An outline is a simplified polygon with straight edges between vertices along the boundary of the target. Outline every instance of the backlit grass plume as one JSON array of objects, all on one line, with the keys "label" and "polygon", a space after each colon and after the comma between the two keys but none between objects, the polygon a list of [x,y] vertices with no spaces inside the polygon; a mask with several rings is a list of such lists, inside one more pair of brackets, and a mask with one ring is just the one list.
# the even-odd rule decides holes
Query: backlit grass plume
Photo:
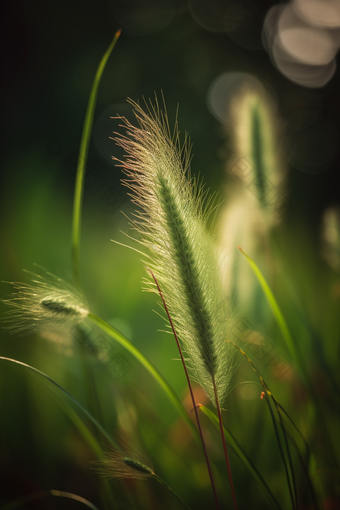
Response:
[{"label": "backlit grass plume", "polygon": [[94,463],[96,469],[100,475],[106,478],[114,480],[121,479],[142,479],[155,476],[155,474],[152,469],[139,459],[137,460],[132,458],[128,453],[119,451],[113,448],[107,453],[103,459],[99,462]]},{"label": "backlit grass plume", "polygon": [[109,452],[105,455],[101,461],[93,463],[96,470],[104,479],[118,480],[121,479],[141,479],[152,478],[162,485],[165,486],[184,508],[191,510],[190,508],[180,496],[160,477],[147,465],[148,461],[136,452],[131,453],[124,449],[121,452],[112,447]]},{"label": "backlit grass plume", "polygon": [[3,317],[3,322],[8,324],[7,328],[10,332],[15,333],[42,330],[49,330],[57,328],[65,327],[69,328],[85,319],[89,313],[88,306],[84,297],[77,289],[60,278],[50,273],[46,273],[45,277],[26,271],[32,276],[32,284],[10,282],[18,292],[14,292],[10,298],[2,301],[11,308]]},{"label": "backlit grass plume", "polygon": [[230,171],[235,174],[235,170],[238,166],[240,171],[236,170],[237,176],[242,179],[249,190],[257,199],[260,204],[266,208],[268,212],[272,210],[278,211],[283,205],[284,197],[282,193],[285,170],[282,162],[283,151],[282,136],[283,132],[276,104],[273,98],[260,84],[256,85],[245,83],[238,94],[234,98],[231,109],[231,130],[232,144],[236,159],[232,158],[228,165]]},{"label": "backlit grass plume", "polygon": [[[180,147],[177,121],[173,135],[171,135],[166,113],[160,111],[157,101],[155,105],[147,103],[145,112],[138,104],[132,102],[139,127],[134,126],[123,118],[128,135],[116,137],[116,143],[126,150],[126,158],[122,166],[128,178],[122,182],[131,189],[133,202],[140,207],[131,220],[131,227],[140,234],[139,242],[150,251],[150,261],[144,262],[156,276],[166,302],[192,375],[201,386],[214,404],[223,402],[232,373],[230,350],[226,341],[227,327],[227,307],[224,299],[213,247],[213,237],[206,227],[208,218],[214,208],[214,198],[208,195],[199,181],[191,177],[189,168],[190,148],[187,140]],[[152,278],[146,280],[149,290],[159,293]]]}]

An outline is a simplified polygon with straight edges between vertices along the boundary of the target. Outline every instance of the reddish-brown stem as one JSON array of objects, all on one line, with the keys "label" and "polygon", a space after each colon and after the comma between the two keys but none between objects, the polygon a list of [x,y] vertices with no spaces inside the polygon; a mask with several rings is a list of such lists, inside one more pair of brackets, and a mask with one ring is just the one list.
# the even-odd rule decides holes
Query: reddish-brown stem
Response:
[{"label": "reddish-brown stem", "polygon": [[235,492],[233,482],[230,464],[227,449],[223,427],[223,425],[220,407],[217,392],[216,385],[214,377],[213,378],[213,383],[216,403],[218,414],[220,429],[225,457],[228,473],[231,488],[232,496],[233,500],[234,510],[237,510],[237,504]]},{"label": "reddish-brown stem", "polygon": [[195,400],[189,376],[184,359],[177,335],[169,312],[164,298],[157,280],[151,269],[147,268],[152,276],[154,280],[161,298],[173,332],[177,345],[186,376],[188,385],[190,391],[192,402],[196,417],[197,424],[202,443],[207,465],[208,471],[217,509],[220,510],[218,498],[211,467],[209,460],[205,443],[202,430]]}]

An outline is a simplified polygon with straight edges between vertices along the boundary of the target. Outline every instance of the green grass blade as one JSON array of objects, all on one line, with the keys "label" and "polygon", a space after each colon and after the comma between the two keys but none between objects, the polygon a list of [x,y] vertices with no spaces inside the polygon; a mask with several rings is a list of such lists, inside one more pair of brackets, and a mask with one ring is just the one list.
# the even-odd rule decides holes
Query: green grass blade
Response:
[{"label": "green grass blade", "polygon": [[[252,361],[242,349],[232,342],[228,340],[247,360],[251,365],[263,388],[266,397],[265,399],[270,412],[278,444],[285,469],[288,484],[292,501],[293,507],[297,507],[297,492],[295,486],[295,475],[287,440],[287,436],[290,438],[297,452],[299,459],[307,480],[308,486],[315,510],[319,510],[319,505],[317,495],[312,481],[312,477],[315,473],[311,473],[311,466],[315,469],[316,462],[314,457],[310,450],[309,446],[304,437],[292,419],[270,390],[260,373]],[[271,404],[271,401],[275,409],[281,427],[288,458],[287,462],[283,447]],[[305,457],[307,457],[307,463],[304,459],[303,450],[305,450]],[[293,491],[294,493],[294,501],[293,498]]]},{"label": "green grass blade", "polygon": [[332,444],[332,435],[329,431],[329,427],[325,418],[320,400],[304,362],[303,358],[289,331],[287,324],[279,307],[264,277],[255,262],[239,247],[240,250],[247,259],[259,282],[264,292],[269,304],[272,309],[288,349],[295,362],[300,374],[302,377],[311,397],[311,404],[314,408],[323,430],[323,435],[327,444],[327,448],[330,461],[336,465],[338,464],[334,452],[334,447]]},{"label": "green grass blade", "polygon": [[[228,443],[234,452],[244,464],[254,478],[266,497],[272,508],[276,510],[282,510],[282,509],[263,478],[252,462],[231,433],[223,423],[224,432]],[[204,405],[199,406],[202,411],[210,420],[218,429],[219,427],[219,422],[217,417],[212,411],[205,407]]]},{"label": "green grass blade", "polygon": [[282,406],[272,394],[272,398],[275,400],[277,411],[280,416],[282,421],[282,425],[285,429],[287,434],[294,446],[306,477],[314,509],[319,510],[320,506],[318,501],[318,497],[312,482],[312,477],[315,474],[316,460],[307,443],[304,437],[294,422]]},{"label": "green grass blade", "polygon": [[[290,455],[288,455],[288,462],[287,459],[287,451],[286,454],[283,447],[283,442],[286,438],[283,430],[284,439],[282,440],[279,429],[277,425],[273,409],[272,408],[272,404],[269,398],[271,394],[263,381],[264,389],[266,397],[265,400],[267,405],[270,412],[272,422],[280,453],[283,462],[288,488],[293,510],[297,510],[296,503],[294,488],[295,488],[294,484],[295,476],[292,470],[292,465],[290,461]],[[285,446],[288,443],[284,442]]]},{"label": "green grass blade", "polygon": [[121,333],[115,328],[105,321],[91,313],[86,317],[90,320],[126,349],[146,368],[149,373],[155,380],[165,393],[173,405],[186,422],[194,434],[195,438],[200,442],[200,438],[196,429],[187,414],[187,413],[178,397],[169,384],[153,364],[144,356],[140,350]]},{"label": "green grass blade", "polygon": [[157,475],[154,475],[153,478],[166,487],[179,502],[186,510],[191,510],[191,508],[175,491],[161,478]]},{"label": "green grass blade", "polygon": [[[20,361],[4,357],[0,357],[0,361],[7,361],[13,363],[30,370],[40,377],[44,378],[46,382],[52,384],[50,388],[57,397],[59,402],[65,413],[73,423],[98,458],[101,459],[103,455],[102,447],[98,440],[80,417],[59,393],[60,392],[76,406],[93,424],[108,441],[109,444],[120,450],[120,447],[114,440],[92,416],[60,385],[55,381],[44,373],[33,367]],[[102,487],[105,509],[109,504],[112,508],[113,501],[110,487],[106,481]]]},{"label": "green grass blade", "polygon": [[81,223],[81,215],[85,174],[87,160],[94,115],[98,90],[102,75],[110,55],[120,35],[121,30],[117,30],[112,42],[103,56],[96,72],[89,99],[83,127],[78,160],[74,197],[73,212],[72,235],[72,261],[74,274],[79,284],[79,250]]},{"label": "green grass blade", "polygon": [[[113,447],[120,451],[120,446],[86,410],[60,385],[50,377],[34,367],[16,360],[0,356],[0,361],[6,361],[20,366],[32,371],[39,376],[43,377],[47,382],[51,383],[54,387],[62,392],[72,403],[76,405],[97,428]],[[60,396],[60,401],[65,411],[70,418],[100,459],[102,456],[102,447],[83,421],[71,407]],[[71,497],[72,495],[68,493],[63,493],[59,491],[49,491],[26,496],[8,504],[4,509],[11,510],[27,502],[42,498],[51,495],[66,497]],[[162,483],[184,507],[190,510],[190,508],[182,499],[166,482],[156,475],[154,475],[158,482]],[[88,506],[92,504],[86,500],[80,501]],[[93,504],[92,510],[98,510]],[[76,499],[77,495],[73,495],[72,499]]]},{"label": "green grass blade", "polygon": [[[276,404],[276,400],[257,368],[249,357],[241,348],[231,341],[227,340],[230,343],[245,357],[252,367],[262,386],[265,394],[265,400],[271,416],[273,426],[284,468],[291,501],[293,510],[296,510],[296,502],[293,494],[294,490],[294,483],[295,477],[293,467],[290,461],[290,454],[289,450],[285,453],[283,445],[283,440],[286,444],[285,430],[283,428],[281,436],[277,425],[272,405],[273,405],[278,414],[280,413]],[[282,423],[279,415],[278,420]],[[282,435],[284,436],[282,441]],[[288,457],[288,463],[287,460],[287,455]]]},{"label": "green grass blade", "polygon": [[271,290],[262,273],[254,261],[239,247],[240,250],[247,260],[256,276],[264,292],[266,298],[271,308],[276,319],[287,347],[293,359],[296,360],[298,357],[296,347],[285,320],[281,311],[277,303]]},{"label": "green grass blade", "polygon": [[[94,419],[90,413],[84,408],[60,385],[49,376],[37,369],[20,361],[0,356],[0,361],[5,361],[16,364],[29,370],[42,377],[50,383],[72,402],[95,426],[108,441],[112,445],[120,451],[120,447],[98,422]],[[61,402],[64,408],[71,419],[78,428],[98,456],[102,454],[102,449],[100,445],[83,421],[64,400],[60,397]]]},{"label": "green grass blade", "polygon": [[74,500],[84,505],[92,510],[99,510],[96,506],[84,498],[78,495],[71,493],[63,491],[55,490],[50,490],[48,491],[41,491],[32,493],[17,499],[1,507],[4,510],[13,510],[22,506],[30,502],[35,501],[53,496],[54,497],[59,497]]}]

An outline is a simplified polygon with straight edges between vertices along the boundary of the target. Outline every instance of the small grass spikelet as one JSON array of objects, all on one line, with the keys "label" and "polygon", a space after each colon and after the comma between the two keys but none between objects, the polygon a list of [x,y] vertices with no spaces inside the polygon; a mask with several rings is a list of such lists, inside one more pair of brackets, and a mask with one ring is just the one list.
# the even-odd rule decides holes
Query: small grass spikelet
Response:
[{"label": "small grass spikelet", "polygon": [[[126,158],[122,165],[128,178],[122,182],[132,191],[132,201],[139,207],[131,220],[130,226],[140,234],[139,242],[148,249],[150,260],[143,263],[150,268],[156,277],[162,291],[179,338],[186,361],[193,377],[202,387],[211,400],[216,405],[215,390],[216,386],[219,403],[223,402],[232,373],[230,350],[226,341],[228,319],[227,303],[224,298],[213,246],[213,234],[207,230],[207,221],[215,207],[215,197],[208,195],[200,181],[191,177],[189,168],[190,158],[190,149],[187,137],[181,148],[177,123],[171,136],[166,113],[160,111],[156,98],[156,104],[146,104],[146,111],[132,101],[134,111],[140,127],[135,127],[123,118],[127,132],[126,136],[119,135],[115,140],[126,152]],[[158,293],[155,283],[147,271],[149,279],[144,279],[148,290]]]},{"label": "small grass spikelet", "polygon": [[32,284],[10,282],[17,291],[13,293],[11,297],[2,301],[11,308],[3,317],[3,322],[9,324],[5,328],[12,333],[22,333],[31,331],[46,330],[51,330],[63,328],[69,328],[84,320],[89,312],[85,297],[77,289],[60,278],[50,273],[46,273],[45,277],[26,271],[32,278]]},{"label": "small grass spikelet", "polygon": [[134,459],[127,451],[119,451],[113,448],[111,448],[109,452],[106,453],[101,461],[95,462],[94,465],[95,470],[104,478],[113,480],[122,479],[143,479],[155,476],[153,470],[144,463],[144,459],[142,460],[139,458]]},{"label": "small grass spikelet", "polygon": [[97,473],[107,480],[134,479],[143,479],[152,478],[162,485],[166,487],[170,492],[185,509],[192,510],[185,502],[172,488],[147,465],[151,461],[127,446],[120,450],[112,448],[104,454],[100,461],[91,462]]}]

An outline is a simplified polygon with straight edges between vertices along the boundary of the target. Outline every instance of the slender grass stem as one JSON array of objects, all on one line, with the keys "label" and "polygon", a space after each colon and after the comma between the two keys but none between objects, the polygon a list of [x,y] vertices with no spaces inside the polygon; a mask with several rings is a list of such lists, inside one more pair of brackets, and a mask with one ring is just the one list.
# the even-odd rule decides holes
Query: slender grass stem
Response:
[{"label": "slender grass stem", "polygon": [[[59,398],[59,402],[68,416],[97,456],[100,461],[103,457],[103,445],[92,432],[84,421],[66,400],[70,400],[73,405],[90,420],[93,425],[98,429],[113,449],[122,455],[123,453],[120,445],[106,431],[95,418],[72,397],[62,386],[47,375],[34,367],[17,360],[0,356],[0,361],[10,362],[31,371],[52,385],[52,389],[59,390],[55,393]],[[42,492],[28,495],[9,503],[1,509],[11,510],[25,503],[37,499],[36,494],[43,494]],[[170,491],[173,495],[187,510],[192,510],[177,493],[162,479],[158,475],[151,471],[153,477]],[[111,510],[115,502],[106,481],[103,487],[103,496],[107,499],[103,502],[108,504]],[[53,490],[48,492],[55,496],[62,496],[61,491],[58,495],[59,490],[52,494]],[[78,500],[86,505],[86,500],[80,501],[82,498]],[[59,392],[66,398],[66,399],[60,397]],[[94,505],[91,508],[98,510]],[[76,496],[70,499],[76,499]]]},{"label": "slender grass stem", "polygon": [[[49,376],[41,371],[32,366],[17,360],[1,356],[0,357],[0,361],[6,361],[18,365],[27,369],[42,377],[56,388],[80,410],[101,433],[104,438],[116,449],[120,448],[119,444],[117,443],[85,408],[79,404],[77,400],[58,383]],[[87,441],[97,455],[101,455],[101,445],[87,428],[88,427],[82,427],[81,431]],[[81,421],[79,419],[75,421],[76,414],[69,405],[72,412],[69,416],[78,428]],[[63,400],[60,401],[66,404]]]},{"label": "slender grass stem", "polygon": [[179,502],[180,502],[182,506],[188,510],[191,510],[191,508],[165,481],[157,475],[155,474],[153,474],[153,478],[168,489]]},{"label": "slender grass stem", "polygon": [[293,493],[294,501],[295,508],[298,510],[299,506],[298,497],[297,493],[296,480],[293,464],[291,455],[287,436],[286,432],[280,412],[278,412],[278,417],[281,427],[284,439],[284,443],[286,448],[287,455],[289,467],[290,467],[291,479],[291,484]]},{"label": "slender grass stem", "polygon": [[[236,440],[231,433],[223,423],[224,433],[227,439],[229,445],[240,460],[248,470],[258,484],[261,489],[266,497],[271,507],[275,510],[283,510],[272,493],[264,479],[260,473],[247,455]],[[209,419],[218,429],[219,427],[219,421],[217,416],[210,410],[203,405],[200,405],[199,408]]]},{"label": "slender grass stem", "polygon": [[150,268],[147,268],[151,275],[154,280],[161,298],[167,315],[174,335],[181,359],[184,369],[190,393],[198,427],[206,460],[208,471],[217,509],[220,508],[215,485],[214,481],[211,467],[206,447],[199,417],[191,384],[189,376],[182,352],[176,332],[169,312],[161,290],[157,280]]},{"label": "slender grass stem", "polygon": [[41,491],[28,494],[2,506],[2,510],[13,510],[20,507],[24,506],[28,503],[42,499],[51,497],[51,496],[64,498],[74,500],[84,505],[92,510],[99,510],[96,506],[86,499],[78,495],[68,492],[56,490],[49,490],[45,491]]},{"label": "slender grass stem", "polygon": [[[72,227],[72,263],[74,276],[77,284],[80,286],[80,277],[79,272],[81,221],[83,197],[84,185],[87,161],[97,97],[100,82],[107,62],[113,49],[115,46],[121,33],[121,29],[117,30],[111,43],[102,58],[97,69],[91,90],[86,112],[81,139],[78,160],[74,193]],[[81,345],[83,367],[88,386],[89,402],[95,417],[99,419],[100,415],[99,408],[99,402],[93,377],[92,371],[85,354],[83,345]]]},{"label": "slender grass stem", "polygon": [[87,390],[91,414],[94,416],[97,421],[103,423],[102,413],[101,413],[98,395],[95,383],[93,372],[90,365],[89,361],[86,356],[86,352],[82,343],[80,346],[80,348],[83,368],[85,376],[87,386]]},{"label": "slender grass stem", "polygon": [[[265,400],[268,406],[270,412],[273,425],[284,467],[291,501],[293,510],[297,510],[298,504],[297,494],[294,469],[287,439],[287,432],[281,416],[285,416],[298,434],[302,440],[310,457],[309,447],[301,433],[287,413],[277,400],[271,391],[258,370],[252,361],[242,349],[232,342],[228,340],[247,360],[251,365],[261,384],[264,390],[265,396]],[[295,443],[302,466],[306,476],[314,506],[315,509],[318,509],[318,503],[308,469],[305,465],[296,443]],[[286,455],[285,455],[278,427],[275,418],[272,406],[274,406],[282,429],[282,434],[284,438],[284,444],[286,448]],[[287,462],[286,456],[289,458]]]},{"label": "slender grass stem", "polygon": [[178,412],[187,423],[195,438],[199,441],[199,436],[195,427],[189,418],[181,402],[176,394],[169,384],[156,368],[143,354],[140,350],[121,333],[118,330],[102,319],[91,313],[86,317],[90,320],[120,344],[136,358],[146,369],[155,380],[165,393]]},{"label": "slender grass stem", "polygon": [[110,45],[102,58],[97,70],[89,99],[83,127],[77,167],[73,209],[72,236],[72,261],[74,274],[77,282],[79,285],[79,251],[81,224],[81,214],[83,198],[83,193],[86,167],[95,108],[98,90],[102,75],[109,57],[122,31],[118,29]]},{"label": "slender grass stem", "polygon": [[334,453],[335,449],[332,443],[332,435],[329,431],[329,426],[325,417],[321,401],[316,389],[297,344],[293,339],[285,319],[268,284],[259,268],[251,257],[245,253],[241,247],[239,247],[241,253],[245,256],[258,280],[263,290],[268,303],[272,310],[291,356],[294,361],[295,361],[303,382],[310,395],[320,426],[323,430],[323,437],[327,447],[327,453],[329,461],[336,467],[338,464],[337,459]]},{"label": "slender grass stem", "polygon": [[271,308],[276,319],[281,332],[284,339],[287,347],[293,359],[300,361],[300,357],[298,356],[297,349],[290,332],[288,326],[278,305],[263,275],[255,263],[250,256],[245,253],[241,247],[238,248],[247,260],[256,276],[264,292],[266,298]]},{"label": "slender grass stem", "polygon": [[232,494],[233,502],[234,509],[237,510],[237,503],[236,498],[233,481],[230,463],[227,449],[223,426],[223,424],[220,407],[216,386],[215,379],[213,376],[213,383],[215,396],[218,415],[220,429],[223,446],[224,452],[228,473],[229,480]]},{"label": "slender grass stem", "polygon": [[296,510],[295,501],[293,495],[293,491],[291,477],[288,468],[293,466],[289,465],[289,467],[285,457],[284,450],[282,445],[278,427],[277,426],[273,410],[272,409],[269,398],[269,392],[265,384],[264,386],[265,396],[265,400],[267,404],[271,417],[277,442],[284,467],[288,488],[291,502],[292,506],[292,510]]}]

